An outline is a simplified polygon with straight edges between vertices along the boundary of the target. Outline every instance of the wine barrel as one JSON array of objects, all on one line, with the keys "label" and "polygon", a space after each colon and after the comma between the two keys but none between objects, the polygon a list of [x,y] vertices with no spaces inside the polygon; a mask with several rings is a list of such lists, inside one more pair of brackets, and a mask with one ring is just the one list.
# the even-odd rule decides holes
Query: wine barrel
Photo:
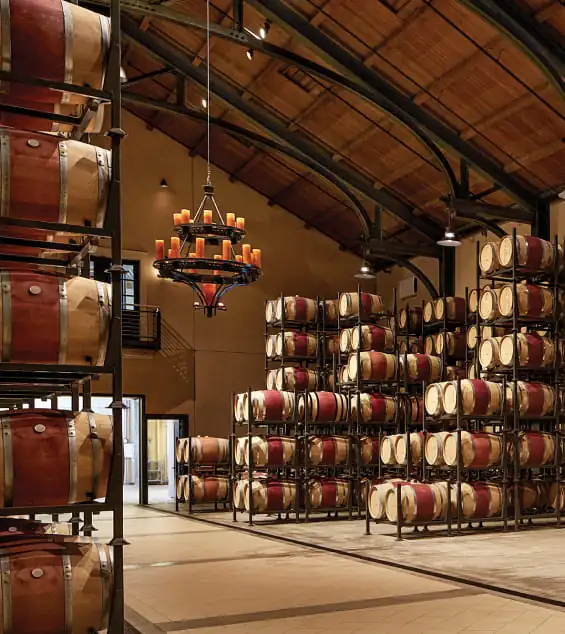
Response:
[{"label": "wine barrel", "polygon": [[294,391],[315,390],[317,383],[317,375],[316,371],[299,367],[283,367],[275,371],[275,389],[282,391],[287,390]]},{"label": "wine barrel", "polygon": [[467,372],[465,367],[459,366],[446,366],[445,376],[447,380],[452,381],[457,380],[457,378],[467,378]]},{"label": "wine barrel", "polygon": [[501,344],[503,340],[503,337],[492,337],[481,341],[479,348],[479,361],[483,370],[491,370],[499,368],[501,364]]},{"label": "wine barrel", "polygon": [[276,304],[277,300],[267,300],[265,306],[265,320],[267,324],[271,324],[275,323],[276,319]]},{"label": "wine barrel", "polygon": [[395,398],[377,393],[361,393],[357,395],[353,394],[350,398],[351,410],[352,419],[357,421],[358,407],[361,420],[365,423],[376,422],[390,422],[395,420],[397,405]]},{"label": "wine barrel", "polygon": [[[502,389],[502,385],[494,382],[477,379],[461,379],[462,411],[463,415],[474,415],[479,416],[500,414],[503,400]],[[449,383],[445,388],[443,401],[445,412],[449,415],[453,415],[457,412],[458,396],[456,383]]]},{"label": "wine barrel", "polygon": [[[359,375],[361,380],[374,381],[389,381],[394,380],[396,373],[396,368],[397,358],[395,355],[374,351],[368,351],[350,355],[348,361],[348,373],[350,380],[355,381]],[[361,368],[359,373],[358,362],[358,354],[360,359]]]},{"label": "wine barrel", "polygon": [[[229,440],[225,438],[221,438],[202,436],[197,436],[190,439],[186,438],[177,440],[177,461],[188,463],[189,453],[189,449],[191,452],[191,464],[202,464],[209,465],[225,463],[229,461]],[[178,460],[179,451],[182,447],[182,459]]]},{"label": "wine barrel", "polygon": [[348,412],[348,399],[346,395],[338,393],[320,391],[322,392],[310,392],[306,395],[300,395],[298,401],[298,412],[300,420],[305,420],[306,397],[307,397],[308,417],[309,421],[322,422],[338,422],[346,420]]},{"label": "wine barrel", "polygon": [[185,454],[188,450],[188,438],[176,438],[176,445],[175,450],[177,463],[181,464],[185,459]]},{"label": "wine barrel", "polygon": [[197,503],[208,502],[225,502],[229,500],[230,477],[206,475],[192,475],[190,481],[192,488],[192,500]]},{"label": "wine barrel", "polygon": [[324,312],[324,321],[326,326],[336,325],[338,321],[339,308],[339,304],[338,300],[332,299],[323,301],[321,305]]},{"label": "wine barrel", "polygon": [[444,351],[444,345],[446,348],[445,352],[447,357],[456,360],[464,360],[466,356],[466,348],[467,344],[466,339],[466,334],[463,332],[445,332],[437,335],[435,346],[436,351],[438,355],[442,355]]},{"label": "wine barrel", "polygon": [[339,313],[342,318],[346,318],[358,316],[362,318],[373,318],[380,315],[384,312],[384,308],[383,301],[381,296],[362,292],[354,292],[352,293],[341,293],[339,303]]},{"label": "wine barrel", "polygon": [[[515,287],[518,301],[517,312],[517,316],[535,319],[549,317],[553,314],[554,298],[552,292],[544,287],[528,284],[520,284]],[[512,317],[514,309],[514,288],[511,283],[502,287],[499,298],[499,308],[500,312],[503,317]]]},{"label": "wine barrel", "polygon": [[[519,460],[521,468],[537,468],[541,466],[554,463],[555,457],[555,437],[548,433],[531,431],[520,432],[518,440],[519,452]],[[509,447],[511,456],[514,456],[514,448],[512,442]]]},{"label": "wine barrel", "polygon": [[2,592],[3,598],[0,617],[3,634],[18,634],[69,633],[84,634],[106,630],[110,614],[113,580],[112,548],[102,543],[94,543],[84,538],[62,538],[54,541],[49,537],[14,541],[2,544],[3,549],[1,563],[3,574]]},{"label": "wine barrel", "polygon": [[318,305],[316,300],[297,296],[283,297],[276,300],[275,309],[275,318],[276,322],[290,321],[300,323],[315,323],[318,311]]},{"label": "wine barrel", "polygon": [[49,274],[22,270],[1,270],[0,275],[1,287],[2,361],[20,363],[55,363],[85,365],[100,365],[104,363],[109,331],[111,307],[111,292],[108,284],[81,277],[66,278]]},{"label": "wine barrel", "polygon": [[333,509],[344,508],[348,506],[350,491],[350,485],[348,481],[335,478],[317,478],[308,482],[307,493],[310,503],[312,509]]},{"label": "wine barrel", "polygon": [[336,436],[326,436],[320,437],[311,435],[308,439],[308,452],[310,463],[315,466],[333,466],[345,464],[347,463],[351,447],[351,442],[348,437]]},{"label": "wine barrel", "polygon": [[447,520],[448,502],[448,495],[450,494],[452,518],[456,516],[457,510],[457,501],[456,486],[445,481],[430,482],[429,485],[434,495],[436,502],[436,519],[442,518]]},{"label": "wine barrel", "polygon": [[[424,435],[421,431],[416,433],[410,433],[411,463],[415,464],[421,461],[424,449]],[[408,454],[408,441],[407,434],[401,434],[396,443],[396,464],[403,465],[407,464]]]},{"label": "wine barrel", "polygon": [[339,379],[340,384],[345,384],[349,383],[352,379],[349,375],[349,371],[348,364],[345,364],[339,368],[338,381]]},{"label": "wine barrel", "polygon": [[395,489],[395,483],[402,481],[398,478],[394,478],[381,483],[376,483],[371,485],[369,493],[369,499],[368,503],[369,513],[372,519],[378,520],[382,520],[386,518],[386,496],[389,490]]},{"label": "wine barrel", "polygon": [[498,319],[501,315],[499,306],[501,289],[499,288],[486,287],[481,290],[479,301],[479,313],[481,318],[486,321],[492,321]]},{"label": "wine barrel", "polygon": [[355,351],[359,350],[364,351],[368,351],[373,350],[383,352],[394,350],[394,342],[393,331],[389,328],[384,328],[373,325],[362,325],[364,326],[352,328],[351,339],[351,350]]},{"label": "wine barrel", "polygon": [[247,495],[249,482],[248,478],[248,474],[241,474],[240,479],[234,481],[233,487],[233,491],[232,500],[233,505],[236,509],[241,511],[245,509],[245,505],[244,496]]},{"label": "wine barrel", "polygon": [[176,483],[176,497],[178,501],[183,502],[188,500],[186,493],[187,489],[187,485],[188,475],[181,475],[177,476]]},{"label": "wine barrel", "polygon": [[565,510],[565,485],[561,482],[552,482],[550,486],[549,495],[549,506],[554,510]]},{"label": "wine barrel", "polygon": [[338,335],[332,335],[324,334],[322,339],[327,357],[331,358],[334,354],[338,355],[340,351],[340,339]]},{"label": "wine barrel", "polygon": [[[529,367],[535,369],[548,366],[552,364],[554,359],[554,345],[550,340],[535,333],[518,333],[516,337],[516,348],[518,355],[518,363],[519,367]],[[507,335],[502,338],[500,345],[500,357],[501,363],[505,366],[512,366],[514,361],[515,348],[514,343],[514,335]]]},{"label": "wine barrel", "polygon": [[46,134],[38,134],[19,130],[1,129],[0,134],[0,155],[4,185],[0,193],[0,216],[94,227],[103,227],[108,200],[111,167],[111,151],[91,145]]},{"label": "wine barrel", "polygon": [[68,522],[56,522],[44,523],[39,521],[27,519],[25,516],[9,516],[0,518],[0,544],[8,544],[13,543],[15,538],[26,537],[41,537],[45,535],[72,536],[72,525]]},{"label": "wine barrel", "polygon": [[400,486],[402,521],[408,523],[414,521],[423,522],[432,521],[438,517],[438,513],[441,513],[441,508],[438,509],[438,504],[434,492],[428,484],[403,482],[398,484],[393,488],[388,490],[386,497],[386,514],[389,521],[396,522],[398,519],[398,512],[397,487]]},{"label": "wine barrel", "polygon": [[266,389],[269,390],[274,390],[278,389],[276,383],[276,379],[278,370],[276,369],[269,369],[268,371],[267,369],[266,380]]},{"label": "wine barrel", "polygon": [[421,332],[423,316],[422,308],[418,307],[413,308],[402,308],[399,313],[398,325],[401,330],[417,334]]},{"label": "wine barrel", "polygon": [[423,313],[423,318],[425,323],[429,323],[433,322],[435,316],[434,313],[434,302],[432,301],[428,301],[424,304]]},{"label": "wine barrel", "polygon": [[315,358],[317,354],[317,347],[318,341],[316,336],[300,332],[287,332],[276,334],[275,345],[275,351],[276,357],[294,357]]},{"label": "wine barrel", "polygon": [[451,432],[441,431],[440,432],[429,434],[426,439],[425,448],[425,456],[427,464],[434,466],[442,466],[446,464],[444,454],[444,447],[446,439],[451,436]]},{"label": "wine barrel", "polygon": [[354,328],[347,328],[340,331],[340,351],[344,353],[348,353],[352,351],[351,342],[351,338]]},{"label": "wine barrel", "polygon": [[474,288],[469,291],[468,298],[468,310],[470,314],[476,314],[478,310],[479,306],[479,302],[480,292],[478,289]]},{"label": "wine barrel", "polygon": [[502,337],[508,332],[504,327],[482,326],[478,328],[476,325],[471,325],[467,331],[467,346],[471,349],[475,349],[479,340],[483,341],[490,338],[497,337]]},{"label": "wine barrel", "polygon": [[276,351],[277,335],[270,334],[266,336],[265,346],[266,356],[269,359],[274,359],[277,355]]},{"label": "wine barrel", "polygon": [[424,340],[424,351],[426,355],[435,355],[437,351],[436,350],[436,335],[427,335]]},{"label": "wine barrel", "polygon": [[516,235],[516,249],[513,236],[506,236],[501,240],[499,248],[499,257],[502,267],[509,268],[513,267],[514,255],[514,251],[516,250],[516,255],[517,265],[521,268],[531,271],[546,271],[552,269],[554,262],[554,247],[551,242],[532,236]]},{"label": "wine barrel", "polygon": [[418,396],[409,396],[404,399],[404,407],[406,416],[408,421],[415,423],[421,422],[422,420],[424,409],[424,402],[422,397]]},{"label": "wine barrel", "polygon": [[[55,82],[62,82],[97,89],[103,88],[110,43],[110,22],[108,18],[63,0],[2,0],[2,70],[22,76],[35,77]],[[63,92],[45,87],[13,82],[6,79],[0,83],[4,103],[12,103],[12,98],[38,102],[73,104],[82,104],[89,100],[86,96]]]},{"label": "wine barrel", "polygon": [[373,437],[365,436],[359,439],[360,456],[363,464],[366,465],[378,464],[380,453],[380,445],[378,437]]},{"label": "wine barrel", "polygon": [[392,435],[384,436],[381,440],[381,445],[380,449],[382,462],[386,465],[397,465],[397,448],[398,442],[401,436],[398,434],[394,434]]},{"label": "wine barrel", "polygon": [[437,299],[434,304],[434,318],[439,321],[446,319],[448,321],[461,324],[465,322],[466,314],[466,303],[464,298],[460,297],[447,297]]},{"label": "wine barrel", "polygon": [[[516,388],[518,407],[521,416],[535,417],[535,418],[549,415],[553,410],[555,394],[554,390],[551,386],[543,384],[521,381],[517,381]],[[506,400],[509,410],[513,412],[514,406],[514,382],[509,382],[506,388]]]},{"label": "wine barrel", "polygon": [[[252,510],[256,513],[267,513],[280,512],[293,509],[295,504],[296,494],[296,485],[294,482],[279,480],[262,480],[257,479],[252,481]],[[250,509],[250,503],[247,485],[243,497],[245,509],[248,513]]]},{"label": "wine barrel", "polygon": [[[532,481],[526,481],[518,484],[517,486],[520,509],[522,512],[534,510],[538,508],[539,498],[539,491],[536,483]],[[513,488],[509,487],[508,496],[509,494],[509,506],[513,511],[515,504],[515,492]]]},{"label": "wine barrel", "polygon": [[[461,433],[461,441],[462,463],[465,468],[484,468],[494,465],[499,464],[502,456],[502,440],[500,436],[494,434],[481,432],[470,432],[463,430]],[[446,437],[443,448],[443,452],[445,463],[449,466],[457,466],[457,450],[458,440],[457,433],[453,432]]]},{"label": "wine barrel", "polygon": [[462,514],[464,518],[469,520],[476,519],[482,519],[499,515],[502,503],[501,486],[491,483],[477,482],[471,483],[463,482],[461,486]]},{"label": "wine barrel", "polygon": [[433,383],[427,386],[424,399],[426,411],[431,417],[438,417],[445,414],[444,399],[446,387],[452,382],[446,381],[445,382]]},{"label": "wine barrel", "polygon": [[[253,467],[280,467],[293,464],[294,462],[296,450],[296,439],[291,437],[281,436],[253,436],[251,441],[252,453]],[[236,444],[236,463],[239,465],[249,465],[249,441],[248,437],[241,437]]]},{"label": "wine barrel", "polygon": [[405,372],[409,381],[436,381],[440,379],[442,374],[442,362],[441,358],[435,356],[422,354],[409,354],[404,357],[400,357],[400,365],[402,377]]},{"label": "wine barrel", "polygon": [[[106,497],[113,447],[112,420],[110,416],[81,412],[74,417],[62,411],[42,409],[26,409],[7,412],[0,420],[2,431],[0,442],[0,505],[4,507],[60,505],[89,501]],[[34,467],[30,469],[30,458]]]},{"label": "wine barrel", "polygon": [[[295,407],[295,396],[293,392],[286,392],[274,390],[251,391],[251,411],[254,421],[283,421],[287,420],[293,416]],[[236,406],[237,410],[236,417],[241,422],[249,420],[249,412],[248,393],[246,392],[239,395],[239,400],[236,396]]]},{"label": "wine barrel", "polygon": [[420,337],[420,339],[413,339],[409,341],[404,340],[400,340],[398,344],[398,350],[401,355],[403,355],[406,353],[425,353],[425,346],[423,341]]},{"label": "wine barrel", "polygon": [[488,242],[482,246],[479,256],[479,265],[483,274],[488,275],[494,273],[500,266],[498,248],[498,243],[492,242]]}]

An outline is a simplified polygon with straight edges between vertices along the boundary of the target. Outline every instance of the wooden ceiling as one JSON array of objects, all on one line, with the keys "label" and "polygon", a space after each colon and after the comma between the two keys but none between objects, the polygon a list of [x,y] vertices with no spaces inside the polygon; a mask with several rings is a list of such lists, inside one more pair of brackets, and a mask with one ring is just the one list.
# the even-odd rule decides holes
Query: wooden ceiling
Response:
[{"label": "wooden ceiling", "polygon": [[[538,63],[506,33],[469,8],[467,0],[284,0],[285,5],[338,44],[367,69],[372,69],[424,111],[442,123],[470,147],[477,150],[533,196],[565,188],[565,98]],[[214,76],[235,89],[239,97],[283,123],[287,129],[322,150],[338,165],[359,174],[376,190],[390,193],[415,214],[442,228],[446,221],[445,197],[450,191],[445,172],[432,152],[411,129],[358,93],[256,50],[249,60],[245,48],[231,40],[211,37],[211,68]],[[295,159],[275,149],[262,147],[215,126],[211,138],[211,159],[214,164],[267,197],[270,204],[278,204],[349,249],[359,250],[362,228],[345,193]],[[183,54],[193,67],[205,68],[206,32],[156,17],[132,15],[142,29]],[[206,155],[205,126],[202,121],[126,101],[126,107],[156,128],[188,147],[193,155]],[[160,102],[179,103],[202,115],[203,86],[187,78],[184,95],[177,96],[177,79],[170,73],[144,79],[125,89]],[[558,0],[518,0],[515,4],[529,13],[530,20],[543,25],[557,42],[565,43],[565,6]],[[328,67],[328,61],[287,27],[272,22],[266,41]],[[504,189],[493,189],[493,180],[472,165],[469,174],[470,193],[482,202],[502,206],[515,205],[515,199]],[[162,68],[164,63],[127,38],[124,47],[124,67],[130,80]],[[212,96],[211,116],[272,139],[272,133],[217,97]],[[423,235],[387,211],[383,216],[383,229],[387,239],[420,245]],[[172,11],[203,21],[207,14],[204,0],[174,0],[162,4]],[[211,22],[230,29],[233,22],[233,0],[211,0]],[[265,22],[265,15],[245,3],[243,24],[255,34]],[[456,175],[460,173],[460,155],[445,143],[437,143]],[[369,214],[375,207],[375,200],[350,186]]]}]

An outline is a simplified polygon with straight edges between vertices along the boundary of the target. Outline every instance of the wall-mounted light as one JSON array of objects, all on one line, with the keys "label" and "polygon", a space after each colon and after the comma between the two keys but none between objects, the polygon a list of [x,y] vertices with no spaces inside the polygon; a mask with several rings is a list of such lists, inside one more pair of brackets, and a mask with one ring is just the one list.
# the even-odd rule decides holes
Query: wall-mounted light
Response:
[{"label": "wall-mounted light", "polygon": [[202,98],[201,102],[202,108],[206,109],[207,107],[207,102],[206,98]]},{"label": "wall-mounted light", "polygon": [[261,39],[266,39],[270,29],[270,23],[267,19],[267,21],[265,21],[264,25],[260,27],[259,31],[259,35]]},{"label": "wall-mounted light", "polygon": [[160,187],[163,188],[167,188],[169,187],[167,182],[165,178],[162,178],[160,183]]},{"label": "wall-mounted light", "polygon": [[254,51],[253,49],[248,49],[246,52],[247,59],[251,61],[253,59]]}]

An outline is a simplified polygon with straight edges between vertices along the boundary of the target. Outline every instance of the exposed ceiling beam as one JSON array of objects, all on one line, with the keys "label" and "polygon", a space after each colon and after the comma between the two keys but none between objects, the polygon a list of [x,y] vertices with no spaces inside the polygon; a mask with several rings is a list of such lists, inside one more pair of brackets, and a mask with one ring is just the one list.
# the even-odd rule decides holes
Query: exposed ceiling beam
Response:
[{"label": "exposed ceiling beam", "polygon": [[510,37],[546,74],[560,93],[565,100],[565,48],[562,43],[557,41],[552,31],[535,19],[534,14],[522,8],[516,0],[458,0],[463,4],[480,15],[495,27]]},{"label": "exposed ceiling beam", "polygon": [[[454,194],[457,187],[457,180],[448,160],[431,136],[411,119],[406,117],[401,118],[402,110],[397,108],[393,112],[389,107],[389,102],[380,98],[379,92],[373,90],[353,74],[344,76],[322,65],[294,53],[287,48],[276,46],[264,40],[258,39],[246,32],[225,28],[216,24],[210,24],[210,31],[213,36],[223,38],[237,44],[260,51],[267,55],[281,60],[288,65],[299,68],[322,79],[344,87],[359,95],[394,117],[410,130],[435,158],[439,167],[444,173],[448,189]],[[159,19],[168,20],[181,25],[202,30],[206,30],[206,23],[187,14],[171,10],[159,4],[150,4],[144,0],[121,0],[121,10],[152,16]],[[109,0],[80,0],[83,5],[94,7],[98,6],[109,7]],[[316,30],[315,21],[306,22]]]},{"label": "exposed ceiling beam", "polygon": [[494,220],[500,220],[516,222],[523,222],[532,225],[535,221],[535,215],[531,212],[521,209],[480,203],[465,199],[454,199],[448,201],[449,203],[458,214],[469,218],[473,218],[479,216]]},{"label": "exposed ceiling beam", "polygon": [[[371,220],[362,204],[352,191],[348,188],[331,172],[318,165],[293,148],[232,123],[220,119],[216,117],[210,117],[211,124],[222,128],[237,138],[250,141],[255,145],[264,149],[267,148],[282,153],[307,166],[314,172],[318,174],[338,188],[352,203],[353,207],[361,221],[363,231],[367,232],[371,224]],[[124,103],[132,103],[177,115],[186,117],[206,123],[207,119],[206,114],[180,105],[153,99],[140,94],[122,91],[122,99]]]},{"label": "exposed ceiling beam", "polygon": [[505,172],[502,167],[475,146],[462,140],[457,132],[441,121],[428,111],[414,103],[411,98],[402,92],[376,71],[367,67],[333,39],[314,27],[296,11],[279,0],[246,0],[269,19],[298,37],[334,68],[366,88],[373,96],[372,100],[413,130],[420,130],[432,136],[464,158],[487,178],[507,191],[517,202],[532,210],[536,209],[537,197],[525,184]]},{"label": "exposed ceiling beam", "polygon": [[[357,170],[332,160],[331,155],[325,148],[302,135],[289,130],[287,121],[242,98],[238,90],[212,73],[210,81],[211,90],[218,97],[229,104],[253,122],[261,126],[277,139],[290,146],[328,172],[332,173],[344,183],[360,192],[389,211],[429,240],[435,242],[442,234],[440,228],[430,221],[415,215],[411,206],[385,188],[376,189],[373,182]],[[142,31],[131,17],[123,16],[122,28],[125,33],[144,47],[154,56],[202,86],[206,86],[206,74],[204,69],[195,67],[191,63],[190,57],[183,51],[171,45],[149,32]]]}]

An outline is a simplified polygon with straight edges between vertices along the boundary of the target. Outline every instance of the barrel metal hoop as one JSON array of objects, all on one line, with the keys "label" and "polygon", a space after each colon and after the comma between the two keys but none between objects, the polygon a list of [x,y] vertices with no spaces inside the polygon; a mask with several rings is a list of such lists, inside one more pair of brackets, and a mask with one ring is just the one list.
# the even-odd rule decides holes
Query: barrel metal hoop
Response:
[{"label": "barrel metal hoop", "polygon": [[98,355],[96,361],[96,365],[102,365],[105,360],[109,334],[111,314],[110,303],[110,296],[104,283],[96,281],[99,309],[99,338]]},{"label": "barrel metal hoop", "polygon": [[100,576],[102,589],[101,594],[101,612],[102,616],[100,625],[100,629],[104,631],[108,627],[110,607],[111,592],[113,581],[113,569],[111,552],[109,557],[108,557],[105,545],[97,542],[95,545],[98,551],[100,566]]},{"label": "barrel metal hoop", "polygon": [[0,560],[1,589],[2,595],[2,634],[12,634],[12,602],[11,581],[10,558],[4,555]]},{"label": "barrel metal hoop", "polygon": [[8,507],[13,505],[13,493],[14,483],[13,462],[12,439],[11,421],[9,417],[2,417],[0,420],[0,426],[2,433],[3,459],[4,465],[4,471],[3,475],[4,479],[4,495],[3,506]]},{"label": "barrel metal hoop", "polygon": [[72,567],[70,555],[62,555],[63,580],[64,582],[64,595],[65,627],[64,634],[72,634],[73,630],[73,584],[72,586],[73,576]]},{"label": "barrel metal hoop", "polygon": [[59,351],[58,364],[65,364],[67,360],[68,336],[68,302],[66,282],[63,278],[58,278],[59,290]]},{"label": "barrel metal hoop", "polygon": [[[3,72],[11,72],[11,59],[12,55],[11,48],[11,19],[10,0],[0,0],[0,36],[1,40],[0,57],[0,67]],[[0,92],[6,93],[10,93],[10,85],[9,81],[4,80],[0,80]]]},{"label": "barrel metal hoop", "polygon": [[67,421],[68,429],[69,464],[69,503],[75,503],[77,500],[78,474],[78,455],[76,433],[75,423],[73,419]]},{"label": "barrel metal hoop", "polygon": [[11,191],[10,190],[11,181],[10,158],[10,136],[5,132],[3,132],[0,137],[0,173],[1,181],[0,185],[1,189],[0,216],[7,217],[10,215]]},{"label": "barrel metal hoop", "polygon": [[90,432],[90,438],[92,445],[92,472],[93,476],[92,483],[92,488],[93,496],[95,497],[98,490],[102,468],[101,442],[98,436],[95,415],[92,413],[87,413]]},{"label": "barrel metal hoop", "polygon": [[102,69],[101,84],[103,85],[105,81],[107,65],[109,61],[110,43],[110,21],[108,17],[101,15],[99,16],[100,22],[101,43],[102,61]]},{"label": "barrel metal hoop", "polygon": [[103,148],[95,147],[98,182],[98,193],[95,223],[95,227],[99,228],[103,228],[108,198],[108,186],[110,179],[108,158],[109,152]]},{"label": "barrel metal hoop", "polygon": [[59,223],[67,223],[68,199],[68,148],[66,142],[63,141],[58,144],[60,184],[59,209]]},{"label": "barrel metal hoop", "polygon": [[[61,4],[63,19],[65,46],[65,51],[64,82],[69,84],[73,84],[73,59],[74,55],[73,28],[73,18],[71,5],[63,0],[61,0]],[[61,103],[67,104],[70,103],[70,92],[63,92],[61,98]]]},{"label": "barrel metal hoop", "polygon": [[12,305],[11,290],[10,275],[9,271],[0,271],[0,283],[2,291],[2,362],[9,362],[11,359],[12,337]]}]

